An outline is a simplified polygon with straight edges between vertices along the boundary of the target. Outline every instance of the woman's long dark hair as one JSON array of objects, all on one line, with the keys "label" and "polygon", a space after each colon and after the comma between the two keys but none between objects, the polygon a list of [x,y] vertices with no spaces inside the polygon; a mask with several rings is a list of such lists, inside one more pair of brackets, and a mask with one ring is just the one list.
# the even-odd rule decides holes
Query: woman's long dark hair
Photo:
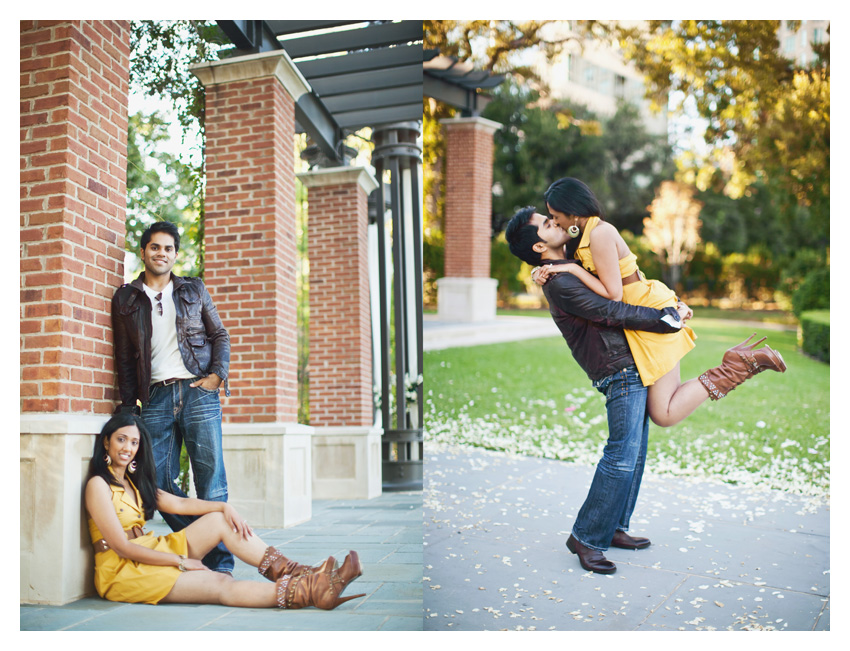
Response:
[{"label": "woman's long dark hair", "polygon": [[146,520],[150,520],[153,516],[156,508],[156,488],[155,465],[153,457],[150,435],[143,421],[136,415],[129,413],[120,413],[113,416],[104,426],[100,434],[96,437],[92,456],[90,462],[87,480],[96,475],[102,478],[108,483],[116,486],[122,486],[111,472],[105,459],[106,449],[104,442],[109,440],[113,433],[121,428],[129,426],[136,426],[140,435],[139,447],[135,456],[136,468],[135,472],[129,474],[133,482],[138,489],[142,500],[141,506]]},{"label": "woman's long dark hair", "polygon": [[[557,211],[565,214],[580,217],[590,217],[597,216],[602,220],[604,216],[602,206],[594,194],[586,184],[576,178],[566,177],[552,183],[543,195],[548,206]],[[568,258],[573,258],[581,238],[574,238],[568,241],[566,248]]]},{"label": "woman's long dark hair", "polygon": [[558,180],[552,183],[543,195],[548,206],[567,215],[582,217],[598,216],[601,220],[604,216],[602,207],[598,200],[588,186],[578,179],[567,177]]}]

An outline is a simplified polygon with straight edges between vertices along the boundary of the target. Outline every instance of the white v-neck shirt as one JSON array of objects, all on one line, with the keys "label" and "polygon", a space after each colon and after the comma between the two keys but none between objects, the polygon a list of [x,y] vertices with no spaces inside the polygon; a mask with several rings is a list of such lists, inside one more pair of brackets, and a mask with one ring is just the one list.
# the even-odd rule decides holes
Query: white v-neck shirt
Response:
[{"label": "white v-neck shirt", "polygon": [[176,319],[176,310],[173,298],[173,280],[162,291],[161,301],[164,313],[160,316],[158,308],[157,292],[143,284],[144,291],[151,300],[152,310],[151,358],[151,384],[174,378],[191,378],[195,376],[186,369],[177,342]]}]

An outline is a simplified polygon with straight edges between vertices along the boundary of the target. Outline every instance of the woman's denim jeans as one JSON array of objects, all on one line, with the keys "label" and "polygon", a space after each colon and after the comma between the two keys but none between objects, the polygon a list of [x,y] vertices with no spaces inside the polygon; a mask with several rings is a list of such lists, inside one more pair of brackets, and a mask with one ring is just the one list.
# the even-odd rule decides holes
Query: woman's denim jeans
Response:
[{"label": "woman's denim jeans", "polygon": [[631,366],[593,383],[596,388],[606,396],[609,436],[602,458],[598,464],[588,495],[580,510],[572,531],[574,537],[585,546],[600,551],[607,550],[616,529],[627,531],[639,490],[645,462],[648,439],[649,420],[646,406],[647,390],[643,385],[635,366]]},{"label": "woman's denim jeans", "polygon": [[[149,404],[143,408],[141,416],[151,435],[158,487],[177,496],[187,497],[175,483],[179,475],[181,443],[185,442],[192,469],[197,496],[204,500],[227,502],[228,495],[222,448],[221,407],[218,392],[189,386],[195,379],[183,379],[167,386],[158,386],[152,391]],[[202,560],[209,569],[232,572],[234,567],[233,555],[220,543]],[[164,519],[174,532],[182,530],[198,517],[161,513]]]}]

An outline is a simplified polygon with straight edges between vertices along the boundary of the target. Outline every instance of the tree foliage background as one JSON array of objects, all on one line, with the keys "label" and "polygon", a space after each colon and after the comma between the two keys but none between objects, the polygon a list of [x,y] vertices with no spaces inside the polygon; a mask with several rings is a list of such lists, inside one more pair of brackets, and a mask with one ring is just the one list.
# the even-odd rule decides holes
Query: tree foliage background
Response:
[{"label": "tree foliage background", "polygon": [[[229,42],[214,21],[180,20],[161,21],[135,20],[131,23],[130,91],[167,101],[182,129],[184,146],[192,142],[200,150],[194,164],[164,153],[160,146],[167,138],[167,124],[161,116],[133,116],[130,123],[128,166],[128,214],[126,250],[136,252],[141,231],[154,221],[175,218],[181,233],[181,248],[183,252],[179,259],[184,271],[203,276],[204,230],[203,201],[205,130],[204,87],[188,68],[193,64],[218,59],[221,48]],[[176,185],[164,176],[153,177],[150,167],[145,166],[142,155],[158,160],[159,165],[169,169],[178,180]],[[179,213],[179,204],[191,205],[194,211],[193,217]],[[170,204],[164,202],[167,194]]]},{"label": "tree foliage background", "polygon": [[[609,220],[624,231],[648,275],[660,277],[669,271],[648,256],[649,246],[642,236],[644,216],[662,180],[673,181],[696,187],[695,199],[702,203],[700,241],[686,269],[682,289],[710,297],[778,298],[785,305],[806,276],[829,265],[829,41],[813,44],[815,57],[804,66],[783,55],[777,34],[781,21],[647,21],[643,30],[613,21],[573,21],[571,37],[556,41],[545,40],[547,21],[425,21],[425,45],[490,72],[507,74],[508,79],[482,114],[505,125],[495,134],[494,194],[493,201],[494,271],[507,295],[515,290],[517,271],[500,251],[499,233],[518,206],[539,204],[547,183],[561,176],[577,176],[587,182],[603,203]],[[623,105],[606,121],[580,106],[552,98],[547,87],[524,62],[523,52],[534,48],[552,57],[571,41],[585,43],[592,39],[611,39],[646,78],[647,94],[659,108],[667,107],[680,114],[690,106],[706,124],[704,152],[672,150],[643,131],[633,106]],[[425,276],[431,280],[441,275],[444,147],[438,121],[455,110],[429,98],[424,99],[426,262],[434,265]],[[791,31],[800,28],[800,21],[785,21]]]}]

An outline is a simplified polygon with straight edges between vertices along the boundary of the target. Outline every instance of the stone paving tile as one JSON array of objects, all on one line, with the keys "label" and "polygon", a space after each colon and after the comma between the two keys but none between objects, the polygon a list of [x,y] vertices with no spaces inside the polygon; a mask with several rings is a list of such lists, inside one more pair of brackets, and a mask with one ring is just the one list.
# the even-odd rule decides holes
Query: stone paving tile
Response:
[{"label": "stone paving tile", "polygon": [[96,620],[102,616],[113,614],[116,609],[122,608],[126,604],[113,604],[100,599],[92,598],[84,598],[61,608],[34,605],[21,607],[20,630],[61,630],[72,628],[90,620]]},{"label": "stone paving tile", "polygon": [[[646,476],[632,527],[633,534],[652,536],[652,547],[637,551],[610,549],[607,555],[618,564],[617,574],[606,576],[585,572],[564,545],[593,474],[593,467],[475,450],[454,450],[426,453],[424,606],[426,630],[495,630],[499,629],[574,630],[633,630],[761,627],[788,630],[829,630],[829,506],[815,500],[773,491],[755,491],[709,482],[690,483],[667,477]],[[692,591],[724,595],[708,601],[710,609]],[[688,605],[678,615],[676,598]]]}]

